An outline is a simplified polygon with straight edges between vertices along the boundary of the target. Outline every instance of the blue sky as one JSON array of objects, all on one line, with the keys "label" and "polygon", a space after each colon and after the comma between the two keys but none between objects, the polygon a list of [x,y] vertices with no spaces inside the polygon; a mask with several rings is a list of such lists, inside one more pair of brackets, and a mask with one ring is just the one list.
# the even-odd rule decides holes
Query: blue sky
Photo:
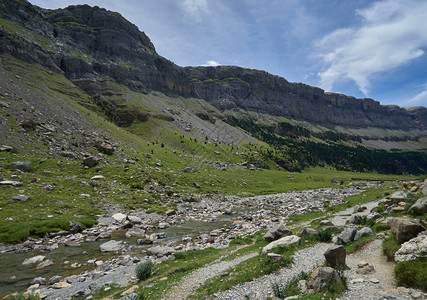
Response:
[{"label": "blue sky", "polygon": [[396,104],[402,106],[427,106],[427,17],[427,0],[383,0],[379,1],[355,0],[139,0],[29,0],[33,4],[46,8],[56,8],[74,4],[97,5],[120,13],[150,37],[158,53],[181,66],[196,65],[234,65],[263,70],[283,77],[292,82],[300,82],[319,87],[329,91],[342,93],[360,98],[367,97],[377,100],[384,104]]}]

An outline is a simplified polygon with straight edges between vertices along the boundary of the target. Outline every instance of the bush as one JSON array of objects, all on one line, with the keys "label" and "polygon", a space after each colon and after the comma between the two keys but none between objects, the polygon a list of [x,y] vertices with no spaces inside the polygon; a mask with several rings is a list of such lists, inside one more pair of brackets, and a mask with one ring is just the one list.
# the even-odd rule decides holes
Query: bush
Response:
[{"label": "bush", "polygon": [[150,277],[151,276],[152,268],[153,265],[151,261],[147,261],[145,262],[140,264],[136,266],[135,271],[137,278],[141,281],[142,281]]},{"label": "bush", "polygon": [[388,261],[393,261],[395,253],[400,249],[401,245],[396,242],[393,235],[383,240],[382,247],[383,254],[386,256]]},{"label": "bush", "polygon": [[423,258],[417,260],[401,262],[397,263],[395,267],[394,274],[398,285],[402,285],[406,287],[410,287],[422,289],[425,292],[427,292],[427,258]]},{"label": "bush", "polygon": [[326,229],[318,232],[318,240],[321,242],[331,242],[332,240],[332,233],[331,231]]}]

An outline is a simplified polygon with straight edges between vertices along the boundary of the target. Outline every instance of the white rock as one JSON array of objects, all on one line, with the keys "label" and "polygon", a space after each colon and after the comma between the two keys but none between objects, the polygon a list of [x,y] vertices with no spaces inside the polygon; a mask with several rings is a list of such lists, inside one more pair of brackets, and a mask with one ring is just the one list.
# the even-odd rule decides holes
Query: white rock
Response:
[{"label": "white rock", "polygon": [[279,239],[269,244],[262,249],[261,254],[264,255],[271,251],[272,249],[281,246],[279,247],[283,247],[294,244],[298,244],[301,238],[295,235],[291,235]]},{"label": "white rock", "polygon": [[39,256],[35,256],[24,260],[23,265],[31,264],[35,264],[41,262],[45,259],[45,256],[41,255],[37,255]]},{"label": "white rock", "polygon": [[96,175],[94,176],[89,180],[103,180],[106,178],[104,176],[100,175]]},{"label": "white rock", "polygon": [[100,245],[100,248],[101,252],[115,252],[120,250],[123,242],[121,241],[117,241],[111,240],[107,242]]},{"label": "white rock", "polygon": [[124,222],[126,220],[127,216],[125,214],[119,213],[115,213],[117,214],[112,215],[112,218],[117,221],[120,222]]}]

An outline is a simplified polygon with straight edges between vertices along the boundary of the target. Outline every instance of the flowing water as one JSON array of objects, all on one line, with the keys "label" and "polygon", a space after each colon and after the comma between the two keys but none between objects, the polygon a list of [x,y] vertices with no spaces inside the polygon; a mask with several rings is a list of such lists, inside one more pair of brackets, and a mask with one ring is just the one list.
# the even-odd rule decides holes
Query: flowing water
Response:
[{"label": "flowing water", "polygon": [[[81,273],[86,270],[92,270],[96,267],[92,264],[87,264],[87,261],[93,259],[105,261],[118,253],[104,253],[99,250],[99,246],[108,240],[101,240],[99,241],[81,243],[81,247],[66,247],[62,245],[56,250],[49,252],[43,252],[35,250],[25,253],[17,253],[13,252],[0,254],[0,298],[5,295],[15,292],[25,291],[35,277],[43,277],[47,280],[53,276],[60,275],[64,277]],[[175,225],[165,229],[157,229],[152,232],[156,233],[165,232],[167,237],[158,241],[161,243],[175,241],[179,241],[186,236],[197,236],[228,225],[245,211],[242,211],[232,215],[219,215],[216,221],[211,222],[197,221],[190,221],[180,225]],[[42,255],[46,256],[45,260],[49,259],[55,263],[51,266],[40,270],[36,269],[37,264],[29,265],[22,265],[22,262],[26,259],[37,255]],[[125,230],[118,230],[113,233],[111,240],[123,240],[131,245],[135,245],[137,238],[125,238]],[[71,266],[74,262],[82,265],[75,269]],[[147,245],[145,248],[151,247],[153,245]],[[70,263],[64,264],[67,260]]]}]

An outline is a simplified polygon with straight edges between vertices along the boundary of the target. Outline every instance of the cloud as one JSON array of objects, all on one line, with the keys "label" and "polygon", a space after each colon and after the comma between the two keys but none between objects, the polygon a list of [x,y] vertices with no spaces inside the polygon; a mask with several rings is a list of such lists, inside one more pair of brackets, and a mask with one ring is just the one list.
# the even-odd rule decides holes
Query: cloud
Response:
[{"label": "cloud", "polygon": [[425,89],[425,90],[419,93],[407,101],[407,103],[412,105],[417,104],[424,105],[424,107],[427,103],[427,89]]},{"label": "cloud", "polygon": [[222,65],[218,62],[211,60],[210,60],[206,62],[207,63],[200,66],[218,66]]},{"label": "cloud", "polygon": [[356,10],[357,15],[361,17],[361,23],[358,27],[346,28],[341,28],[327,35],[315,43],[323,65],[322,70],[318,73],[321,87],[330,91],[337,83],[350,80],[354,81],[362,92],[367,96],[370,85],[370,80],[375,75],[409,64],[424,54],[424,50],[427,46],[427,2],[419,0],[402,1],[398,0],[384,0],[373,4],[364,9]]},{"label": "cloud", "polygon": [[201,14],[208,12],[208,5],[207,0],[186,0],[182,2],[181,1],[181,6],[184,11],[191,17],[193,18],[193,20],[197,21],[201,20]]}]

